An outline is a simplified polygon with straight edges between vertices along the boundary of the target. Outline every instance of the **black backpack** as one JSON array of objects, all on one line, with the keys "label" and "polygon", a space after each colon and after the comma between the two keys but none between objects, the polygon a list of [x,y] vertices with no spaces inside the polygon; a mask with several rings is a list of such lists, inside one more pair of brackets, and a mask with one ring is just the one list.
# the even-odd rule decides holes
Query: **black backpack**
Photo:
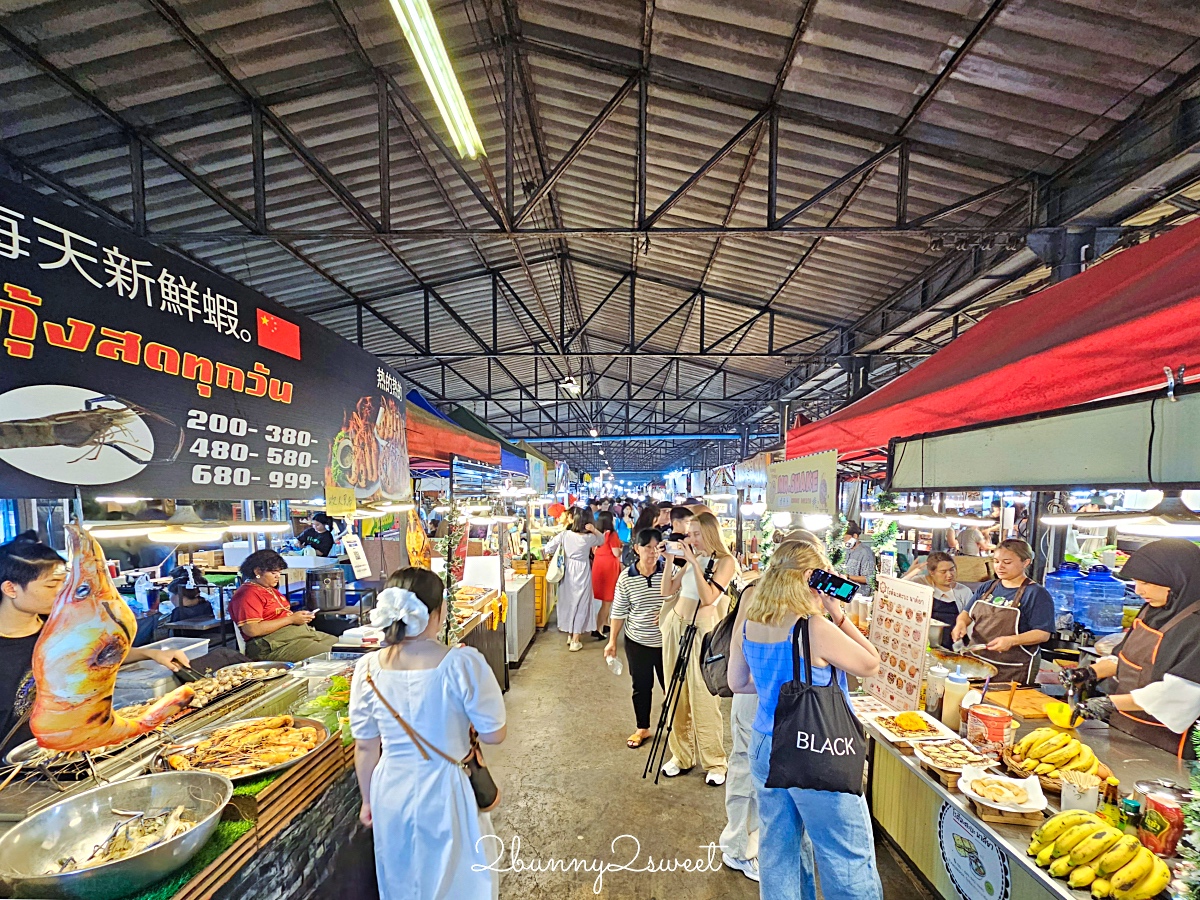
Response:
[{"label": "black backpack", "polygon": [[728,671],[729,657],[740,600],[740,593],[735,594],[732,588],[728,591],[734,599],[726,616],[707,634],[703,637],[701,645],[700,668],[707,688],[713,696],[730,698],[735,696],[728,683]]}]

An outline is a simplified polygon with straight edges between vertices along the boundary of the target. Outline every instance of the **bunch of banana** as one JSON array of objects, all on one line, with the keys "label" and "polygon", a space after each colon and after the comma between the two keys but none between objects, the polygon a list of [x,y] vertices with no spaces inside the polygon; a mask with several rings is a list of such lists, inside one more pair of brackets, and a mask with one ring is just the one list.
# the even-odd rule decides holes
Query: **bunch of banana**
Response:
[{"label": "bunch of banana", "polygon": [[1091,887],[1092,896],[1098,900],[1111,897],[1115,900],[1151,900],[1167,886],[1171,878],[1168,866],[1140,843],[1135,835],[1126,835],[1091,812],[1072,810],[1052,816],[1034,832],[1027,853],[1054,876],[1067,879],[1070,886],[1077,889]]},{"label": "bunch of banana", "polygon": [[1043,727],[1034,730],[1024,737],[1014,746],[1012,754],[1019,768],[1027,772],[1050,778],[1057,778],[1062,771],[1080,771],[1095,775],[1101,766],[1092,749],[1067,732],[1049,727]]}]

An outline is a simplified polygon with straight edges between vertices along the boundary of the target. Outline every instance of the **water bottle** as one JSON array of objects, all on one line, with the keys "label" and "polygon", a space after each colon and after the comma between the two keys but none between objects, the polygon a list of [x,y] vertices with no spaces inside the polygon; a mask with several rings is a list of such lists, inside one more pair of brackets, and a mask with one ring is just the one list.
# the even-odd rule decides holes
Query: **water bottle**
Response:
[{"label": "water bottle", "polygon": [[1054,600],[1055,612],[1055,629],[1060,632],[1071,632],[1074,624],[1073,606],[1074,602],[1074,583],[1084,577],[1077,562],[1064,562],[1059,568],[1044,577],[1044,586]]},{"label": "water bottle", "polygon": [[612,674],[616,676],[622,675],[623,671],[623,667],[621,661],[615,656],[610,657],[606,657],[606,662]]},{"label": "water bottle", "polygon": [[1125,584],[1112,576],[1106,566],[1096,565],[1090,569],[1087,576],[1073,582],[1074,603],[1073,608],[1075,622],[1097,636],[1109,634],[1122,630]]}]

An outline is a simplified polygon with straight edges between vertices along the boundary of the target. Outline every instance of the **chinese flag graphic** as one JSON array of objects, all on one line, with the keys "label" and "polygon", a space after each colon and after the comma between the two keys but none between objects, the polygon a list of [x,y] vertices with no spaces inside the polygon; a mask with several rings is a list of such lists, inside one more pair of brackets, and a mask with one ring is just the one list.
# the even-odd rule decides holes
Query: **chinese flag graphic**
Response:
[{"label": "chinese flag graphic", "polygon": [[257,340],[259,345],[297,360],[301,360],[300,337],[299,326],[258,308],[257,313]]}]

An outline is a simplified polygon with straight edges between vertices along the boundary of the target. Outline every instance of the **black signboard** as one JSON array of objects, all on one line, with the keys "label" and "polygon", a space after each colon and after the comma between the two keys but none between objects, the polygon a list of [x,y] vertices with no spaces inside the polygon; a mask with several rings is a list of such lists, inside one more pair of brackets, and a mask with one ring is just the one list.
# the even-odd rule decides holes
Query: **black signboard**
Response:
[{"label": "black signboard", "polygon": [[407,499],[410,489],[404,430],[404,390],[398,377],[376,358],[333,333],[253,291],[167,250],[10,182],[0,180],[0,497],[57,497],[73,495],[76,485],[88,493],[214,499],[300,499],[320,497],[326,483],[354,489],[358,500]]}]

